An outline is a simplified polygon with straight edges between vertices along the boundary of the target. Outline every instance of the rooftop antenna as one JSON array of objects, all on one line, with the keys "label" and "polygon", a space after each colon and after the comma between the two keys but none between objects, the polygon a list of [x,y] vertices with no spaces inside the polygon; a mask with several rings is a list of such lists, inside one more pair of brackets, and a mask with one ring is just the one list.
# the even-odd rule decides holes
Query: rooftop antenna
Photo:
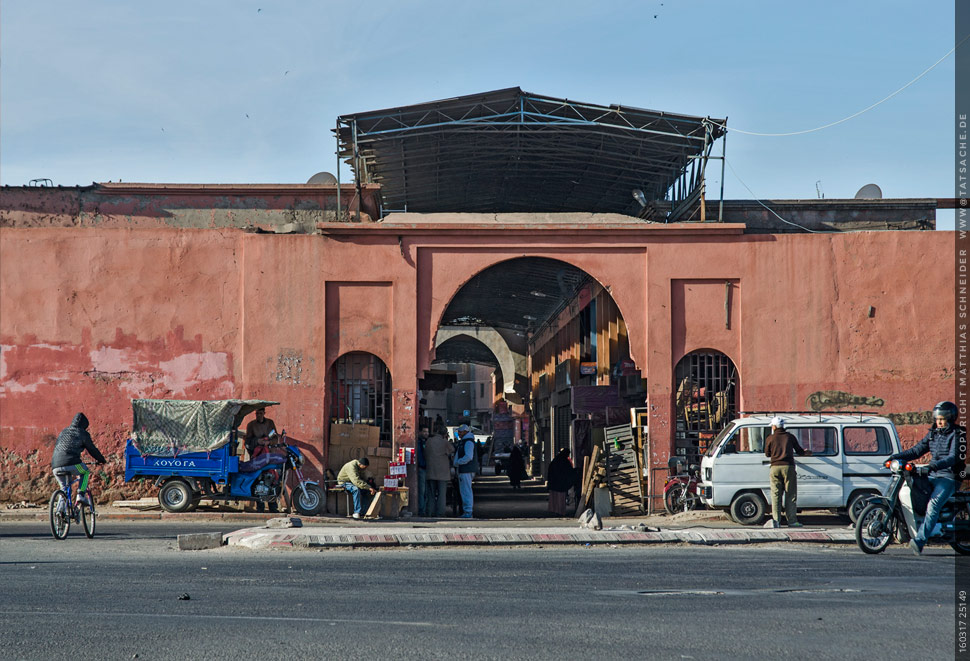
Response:
[{"label": "rooftop antenna", "polygon": [[824,193],[822,192],[820,184],[821,184],[821,180],[817,180],[815,185],[817,193],[817,197],[820,199],[824,199]]}]

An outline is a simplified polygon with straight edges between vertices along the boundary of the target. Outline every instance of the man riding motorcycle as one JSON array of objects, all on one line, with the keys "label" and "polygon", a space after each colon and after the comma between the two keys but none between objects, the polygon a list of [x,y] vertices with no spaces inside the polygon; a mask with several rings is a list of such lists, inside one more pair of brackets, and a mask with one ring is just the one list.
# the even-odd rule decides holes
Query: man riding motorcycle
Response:
[{"label": "man riding motorcycle", "polygon": [[943,506],[956,490],[963,478],[964,462],[966,454],[966,429],[956,424],[958,410],[955,404],[948,401],[937,403],[933,410],[934,423],[926,435],[918,444],[907,450],[890,456],[890,460],[910,461],[916,459],[930,451],[932,459],[927,466],[930,482],[933,488],[922,524],[917,534],[910,542],[910,547],[915,555],[920,555],[939,518]]}]

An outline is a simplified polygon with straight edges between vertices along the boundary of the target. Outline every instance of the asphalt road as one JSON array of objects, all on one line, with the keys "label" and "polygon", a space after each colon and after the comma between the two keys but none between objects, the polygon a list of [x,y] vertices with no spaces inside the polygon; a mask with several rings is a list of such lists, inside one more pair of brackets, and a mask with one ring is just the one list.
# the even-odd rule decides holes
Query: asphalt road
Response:
[{"label": "asphalt road", "polygon": [[62,543],[52,540],[43,522],[4,523],[0,531],[0,658],[192,659],[417,658],[698,658],[950,658],[953,654],[954,564],[951,552],[935,546],[919,559],[898,546],[879,556],[866,556],[853,548],[798,545],[695,547],[682,546],[425,549],[372,551],[251,551],[233,548],[181,553],[173,548],[176,533],[233,529],[230,524],[147,522],[108,522],[94,541],[74,533]]}]

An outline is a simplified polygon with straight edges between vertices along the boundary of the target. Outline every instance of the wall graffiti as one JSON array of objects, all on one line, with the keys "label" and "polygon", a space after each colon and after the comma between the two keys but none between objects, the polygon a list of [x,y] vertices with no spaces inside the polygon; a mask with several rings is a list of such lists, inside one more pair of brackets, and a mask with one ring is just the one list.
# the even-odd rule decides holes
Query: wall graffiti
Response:
[{"label": "wall graffiti", "polygon": [[414,391],[402,390],[396,390],[397,400],[397,409],[396,414],[400,415],[396,430],[396,440],[398,445],[411,445],[413,442],[413,431],[412,422],[414,414],[413,410],[414,408],[413,404],[416,394]]},{"label": "wall graffiti", "polygon": [[816,391],[807,398],[808,403],[812,411],[835,410],[851,407],[873,407],[878,408],[885,405],[883,398],[860,396],[845,392],[833,390],[834,391]]},{"label": "wall graffiti", "polygon": [[[808,403],[812,411],[837,410],[853,407],[882,408],[886,402],[881,398],[860,396],[841,391],[818,391],[811,394],[808,398]],[[915,411],[917,412],[887,413],[884,415],[898,426],[923,425],[932,424],[932,414],[928,411]]]},{"label": "wall graffiti", "polygon": [[920,412],[894,413],[885,415],[897,426],[914,425],[930,425],[933,420],[931,411],[922,411]]}]

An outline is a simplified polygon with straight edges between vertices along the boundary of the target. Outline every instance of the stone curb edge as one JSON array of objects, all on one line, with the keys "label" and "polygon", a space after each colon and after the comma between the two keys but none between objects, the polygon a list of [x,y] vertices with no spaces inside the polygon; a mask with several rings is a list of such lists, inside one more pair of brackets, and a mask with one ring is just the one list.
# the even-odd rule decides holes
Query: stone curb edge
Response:
[{"label": "stone curb edge", "polygon": [[782,542],[824,544],[843,544],[855,542],[854,533],[798,531],[793,532],[773,531],[745,532],[739,531],[681,531],[635,532],[616,531],[561,533],[489,533],[485,532],[465,533],[440,532],[428,533],[367,534],[361,533],[323,534],[265,531],[257,529],[245,529],[223,535],[224,545],[246,547],[251,549],[296,547],[301,548],[352,548],[454,546],[577,545],[661,544],[682,543],[711,546],[725,544],[756,544]]}]

